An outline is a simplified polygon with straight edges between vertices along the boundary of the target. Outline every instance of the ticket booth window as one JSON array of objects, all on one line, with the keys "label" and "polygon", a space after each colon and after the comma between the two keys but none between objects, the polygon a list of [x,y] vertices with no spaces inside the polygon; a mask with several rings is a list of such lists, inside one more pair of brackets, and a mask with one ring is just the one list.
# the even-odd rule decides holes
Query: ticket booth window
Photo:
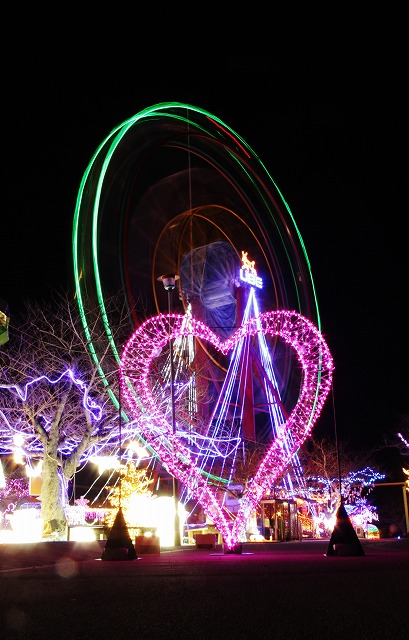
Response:
[{"label": "ticket booth window", "polygon": [[262,533],[266,540],[284,542],[301,538],[299,532],[297,501],[289,500],[270,499],[261,501],[261,520],[263,524],[263,529]]}]

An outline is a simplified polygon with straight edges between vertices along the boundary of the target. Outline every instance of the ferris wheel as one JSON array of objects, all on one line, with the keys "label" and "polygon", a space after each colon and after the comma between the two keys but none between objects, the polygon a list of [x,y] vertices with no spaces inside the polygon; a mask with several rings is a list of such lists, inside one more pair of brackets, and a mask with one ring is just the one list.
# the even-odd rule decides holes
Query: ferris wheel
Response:
[{"label": "ferris wheel", "polygon": [[[237,480],[238,469],[249,465],[252,456],[264,461],[269,454],[275,461],[265,462],[263,479],[254,472],[264,489],[276,472],[284,483],[293,481],[283,471],[289,464],[301,482],[296,450],[316,420],[330,386],[330,356],[320,333],[320,319],[312,274],[302,238],[287,203],[262,162],[247,143],[219,118],[198,107],[180,103],[163,103],[149,107],[115,128],[97,149],[82,179],[74,218],[73,251],[76,294],[91,352],[103,377],[102,353],[111,348],[121,369],[126,434],[146,441],[155,458],[182,481],[182,495],[186,501],[206,493],[206,508],[221,517],[227,488]],[[129,341],[124,351],[114,342],[111,317],[104,300],[120,290],[129,309]],[[99,305],[106,338],[93,341],[94,305]],[[307,409],[302,424],[297,421],[302,395]],[[279,442],[284,455],[278,460],[272,448]],[[314,351],[302,365],[308,342]]]}]

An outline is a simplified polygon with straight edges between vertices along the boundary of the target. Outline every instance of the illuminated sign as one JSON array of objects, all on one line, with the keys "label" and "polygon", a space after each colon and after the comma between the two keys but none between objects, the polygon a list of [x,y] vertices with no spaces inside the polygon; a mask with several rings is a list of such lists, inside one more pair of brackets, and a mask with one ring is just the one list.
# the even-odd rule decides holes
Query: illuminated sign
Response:
[{"label": "illuminated sign", "polygon": [[242,266],[240,270],[240,280],[250,285],[261,289],[263,285],[262,280],[257,274],[255,267],[255,261],[250,261],[248,258],[248,252],[242,251]]}]

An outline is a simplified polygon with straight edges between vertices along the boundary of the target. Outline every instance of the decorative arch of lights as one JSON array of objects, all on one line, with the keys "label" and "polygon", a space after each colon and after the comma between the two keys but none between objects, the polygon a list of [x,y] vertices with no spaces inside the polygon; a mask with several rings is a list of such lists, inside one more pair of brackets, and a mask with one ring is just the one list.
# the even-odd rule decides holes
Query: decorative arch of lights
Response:
[{"label": "decorative arch of lights", "polygon": [[[121,359],[120,380],[122,394],[142,436],[158,454],[164,465],[187,489],[189,496],[201,504],[206,514],[215,524],[229,548],[246,539],[246,527],[251,514],[266,491],[285,468],[309,434],[321,411],[331,387],[333,362],[330,352],[321,334],[311,321],[294,311],[279,310],[262,313],[245,321],[229,338],[223,341],[205,324],[185,314],[161,314],[145,321],[134,333],[126,345]],[[194,432],[191,424],[187,430],[182,420],[171,418],[169,410],[169,385],[162,386],[163,403],[158,392],[157,362],[161,360],[166,345],[177,345],[181,339],[199,339],[224,356],[233,353],[237,346],[249,337],[277,337],[289,345],[295,353],[302,370],[302,380],[298,400],[286,421],[279,426],[241,500],[239,510],[234,519],[230,518],[223,507],[224,486],[221,478],[203,473],[200,437],[214,437],[211,418],[206,428],[202,426],[200,434]],[[178,406],[184,406],[183,383],[179,383],[176,391]],[[225,451],[235,451],[237,443],[223,441]],[[219,449],[222,443],[213,442],[213,449]],[[185,385],[189,386],[190,380],[186,378]]]}]

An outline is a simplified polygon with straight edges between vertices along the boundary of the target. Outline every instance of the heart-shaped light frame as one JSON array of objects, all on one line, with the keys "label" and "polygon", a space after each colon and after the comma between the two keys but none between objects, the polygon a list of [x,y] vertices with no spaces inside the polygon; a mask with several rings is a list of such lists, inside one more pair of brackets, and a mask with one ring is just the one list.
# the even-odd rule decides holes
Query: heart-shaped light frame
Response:
[{"label": "heart-shaped light frame", "polygon": [[[120,376],[121,391],[134,419],[138,422],[139,432],[157,454],[166,467],[189,491],[190,495],[200,503],[219,531],[227,548],[232,548],[246,539],[246,527],[251,514],[267,490],[289,463],[293,455],[310,434],[328,395],[332,382],[333,361],[329,349],[321,334],[310,320],[294,311],[280,310],[265,313],[242,324],[232,336],[223,342],[202,322],[177,314],[162,314],[146,320],[133,334],[126,345],[121,359]],[[303,377],[298,400],[288,419],[279,429],[279,434],[273,441],[251,482],[242,497],[239,510],[233,522],[227,518],[212,487],[208,484],[205,476],[192,458],[191,453],[178,438],[152,391],[151,364],[169,341],[190,336],[206,341],[223,354],[228,354],[241,339],[260,333],[281,338],[294,349],[303,370]]]}]

